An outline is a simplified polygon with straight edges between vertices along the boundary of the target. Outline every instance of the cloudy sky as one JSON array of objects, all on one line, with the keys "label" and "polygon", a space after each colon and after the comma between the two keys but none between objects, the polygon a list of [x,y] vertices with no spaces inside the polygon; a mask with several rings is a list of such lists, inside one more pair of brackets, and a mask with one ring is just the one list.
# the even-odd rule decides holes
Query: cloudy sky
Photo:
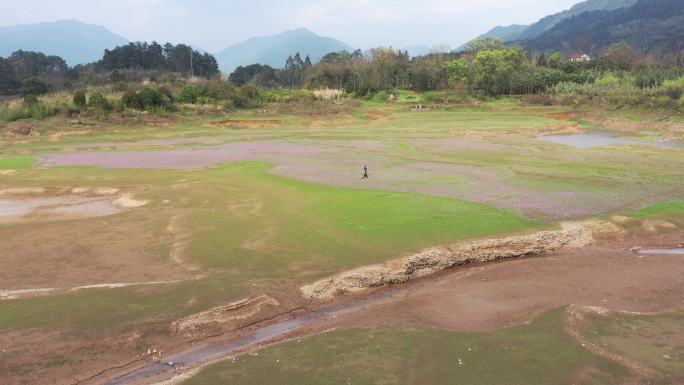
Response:
[{"label": "cloudy sky", "polygon": [[335,0],[84,0],[0,0],[0,26],[6,26],[64,19],[77,19],[84,22],[102,25],[130,40],[186,42],[214,52],[253,36],[275,34],[290,29],[306,27],[319,34],[338,38],[353,46],[363,48],[382,46],[404,47],[414,45],[432,46],[445,44],[455,47],[497,25],[517,23],[522,24],[531,23],[544,16],[568,8],[581,0]]}]

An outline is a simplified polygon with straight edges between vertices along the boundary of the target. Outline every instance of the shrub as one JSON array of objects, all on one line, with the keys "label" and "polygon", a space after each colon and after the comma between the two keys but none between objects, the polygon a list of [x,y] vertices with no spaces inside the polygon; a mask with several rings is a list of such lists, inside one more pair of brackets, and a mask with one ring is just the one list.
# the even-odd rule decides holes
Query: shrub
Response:
[{"label": "shrub", "polygon": [[529,94],[531,95],[526,95],[522,100],[526,103],[537,105],[541,105],[548,106],[553,105],[554,101],[552,97],[548,95],[544,94]]},{"label": "shrub", "polygon": [[12,107],[9,103],[5,103],[0,111],[0,119],[7,121],[15,121],[21,119],[26,119],[31,118],[39,120],[53,116],[59,111],[56,107],[39,101],[35,95],[27,95],[21,104],[16,104]]},{"label": "shrub", "polygon": [[678,79],[674,80],[668,80],[663,82],[663,87],[665,94],[673,100],[677,100],[681,98],[684,93],[684,76]]},{"label": "shrub", "polygon": [[164,102],[162,94],[158,91],[154,89],[150,88],[143,88],[138,94],[138,98],[141,104],[144,109],[149,109],[155,107],[163,106]]},{"label": "shrub", "polygon": [[102,93],[98,92],[91,92],[88,103],[88,107],[99,112],[107,112],[111,111],[112,107],[108,100]]},{"label": "shrub", "polygon": [[223,100],[230,99],[234,97],[236,92],[233,86],[228,82],[222,81],[217,78],[209,81],[204,85],[204,90],[203,94],[208,97],[215,100]]},{"label": "shrub", "polygon": [[85,108],[87,103],[86,102],[86,95],[85,91],[81,90],[78,90],[74,93],[73,98],[73,102],[76,107],[81,108]]},{"label": "shrub", "polygon": [[32,94],[31,94],[24,96],[22,104],[26,108],[30,107],[39,103],[39,101],[36,95]]},{"label": "shrub", "polygon": [[164,97],[170,103],[174,103],[175,101],[173,94],[170,89],[164,86],[162,88],[161,86],[158,90]]},{"label": "shrub", "polygon": [[181,90],[178,96],[178,100],[182,103],[193,104],[197,103],[197,98],[204,95],[202,87],[194,84],[186,84]]},{"label": "shrub", "polygon": [[41,120],[53,116],[57,113],[57,109],[53,106],[43,103],[39,102],[32,105],[27,108],[27,112],[30,117],[34,119]]},{"label": "shrub", "polygon": [[246,85],[241,87],[237,95],[234,100],[234,105],[239,108],[252,108],[261,105],[262,101],[261,93],[258,88],[250,85]]},{"label": "shrub", "polygon": [[197,97],[195,103],[199,105],[203,105],[212,104],[214,101],[215,100],[210,97],[202,95],[201,95]]},{"label": "shrub", "polygon": [[142,103],[141,103],[137,93],[131,90],[128,90],[123,94],[121,99],[121,103],[124,108],[137,109],[142,109],[143,107]]},{"label": "shrub", "polygon": [[664,96],[660,96],[655,99],[655,106],[659,108],[668,108],[672,106],[672,100],[669,98]]}]

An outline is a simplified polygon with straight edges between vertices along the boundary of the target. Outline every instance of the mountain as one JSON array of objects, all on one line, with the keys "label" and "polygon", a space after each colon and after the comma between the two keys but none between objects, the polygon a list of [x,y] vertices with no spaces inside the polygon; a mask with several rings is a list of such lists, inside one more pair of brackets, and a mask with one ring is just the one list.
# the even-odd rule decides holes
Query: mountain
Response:
[{"label": "mountain", "polygon": [[526,40],[534,38],[538,36],[544,32],[549,30],[561,22],[572,17],[586,12],[595,11],[608,11],[623,8],[631,7],[637,3],[637,0],[589,0],[577,4],[569,9],[543,18],[531,25],[521,33],[518,37],[512,40]]},{"label": "mountain", "polygon": [[507,41],[518,40],[519,36],[530,26],[524,25],[514,24],[507,26],[498,26],[492,29],[486,33],[478,37],[478,39],[482,39],[489,38],[499,39],[503,41]]},{"label": "mountain", "polygon": [[[613,43],[624,41],[637,48],[648,50],[653,49],[662,49],[671,52],[677,52],[684,49],[684,0],[639,0],[633,7],[585,12],[566,19],[534,38],[523,42],[524,46],[529,50],[545,51],[566,49],[585,51],[602,49]],[[584,49],[578,49],[577,44],[582,45]]]},{"label": "mountain", "polygon": [[242,43],[230,47],[215,55],[223,72],[231,72],[239,66],[244,66],[257,63],[271,66],[275,68],[282,68],[288,57],[299,52],[303,58],[308,54],[314,63],[319,61],[326,53],[347,50],[351,52],[353,48],[341,41],[331,38],[320,36],[304,28],[284,32],[274,36],[254,37]]},{"label": "mountain", "polygon": [[113,33],[101,26],[87,24],[74,20],[62,20],[62,21],[4,27],[0,27],[0,57],[7,57],[16,50],[36,51],[51,55],[61,56],[69,65],[83,64],[95,61],[102,58],[104,50],[128,43],[126,39]]},{"label": "mountain", "polygon": [[[638,0],[589,0],[576,4],[569,9],[545,17],[530,25],[521,25],[515,24],[508,26],[497,26],[486,33],[477,37],[473,40],[478,40],[486,38],[493,38],[500,39],[505,42],[508,42],[532,39],[549,30],[564,20],[583,13],[591,11],[604,10],[612,10],[630,7],[636,4]],[[464,45],[456,50],[463,50]]]}]

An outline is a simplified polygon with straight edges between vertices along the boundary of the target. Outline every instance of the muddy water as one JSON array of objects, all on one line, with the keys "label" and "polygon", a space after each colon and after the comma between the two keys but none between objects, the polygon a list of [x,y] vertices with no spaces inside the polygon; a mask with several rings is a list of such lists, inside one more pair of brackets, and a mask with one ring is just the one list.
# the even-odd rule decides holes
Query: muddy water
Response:
[{"label": "muddy water", "polygon": [[640,255],[641,254],[669,254],[684,255],[684,248],[671,248],[669,249],[645,249],[639,250]]},{"label": "muddy water", "polygon": [[0,223],[5,222],[10,222],[27,218],[33,215],[44,216],[67,217],[97,217],[113,215],[122,211],[108,199],[104,198],[93,198],[73,196],[63,196],[59,197],[36,198],[22,199],[0,199]]},{"label": "muddy water", "polygon": [[589,131],[585,133],[570,135],[551,135],[538,137],[537,140],[586,149],[602,147],[612,145],[644,145],[661,148],[684,148],[684,141],[676,140],[650,141],[642,141],[623,137],[620,133],[604,131]]},{"label": "muddy water", "polygon": [[165,376],[170,377],[176,374],[175,367],[195,367],[237,354],[275,340],[297,330],[322,320],[332,318],[376,304],[397,296],[403,292],[398,288],[385,290],[365,298],[355,299],[338,304],[330,305],[313,312],[257,329],[242,337],[214,344],[164,357],[162,361],[154,362],[134,371],[107,382],[106,385],[127,385],[143,383],[150,380],[155,380]]}]

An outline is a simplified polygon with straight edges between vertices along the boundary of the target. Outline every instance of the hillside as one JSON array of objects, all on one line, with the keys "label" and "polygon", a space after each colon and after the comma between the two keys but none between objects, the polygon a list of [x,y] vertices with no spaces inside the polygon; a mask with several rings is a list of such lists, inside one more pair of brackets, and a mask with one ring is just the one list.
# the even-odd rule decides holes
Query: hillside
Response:
[{"label": "hillside", "polygon": [[573,44],[578,41],[594,50],[601,49],[615,42],[624,41],[639,49],[663,49],[676,51],[684,48],[684,0],[641,0],[633,7],[602,11],[586,12],[563,21],[548,31],[543,33],[536,38],[523,43],[527,49],[541,51],[565,48],[572,49]]},{"label": "hillside", "polygon": [[105,49],[111,48],[128,43],[126,39],[113,33],[101,26],[87,24],[74,20],[65,20],[61,21],[5,27],[0,27],[0,57],[6,57],[19,50],[42,52],[49,55],[56,55],[62,57],[70,65],[83,64],[99,60],[102,56]]},{"label": "hillside", "polygon": [[220,52],[216,56],[222,71],[230,72],[239,66],[243,66],[256,63],[267,65],[277,68],[283,67],[288,56],[292,55],[298,52],[304,57],[308,54],[313,62],[317,62],[327,53],[343,50],[352,50],[353,48],[341,41],[331,38],[319,36],[305,28],[285,32],[276,36],[254,37],[244,42],[230,47]]},{"label": "hillside", "polygon": [[532,39],[551,29],[559,23],[567,19],[585,12],[600,10],[613,10],[633,6],[638,0],[588,0],[577,4],[569,9],[547,16],[530,25],[523,25],[515,24],[507,26],[498,26],[472,40],[478,40],[488,38],[493,38],[508,42]]},{"label": "hillside", "polygon": [[547,31],[563,21],[586,12],[603,10],[606,11],[630,7],[636,4],[637,0],[589,0],[575,5],[568,10],[557,13],[543,18],[531,25],[526,29],[516,38],[510,40],[526,40],[534,38]]},{"label": "hillside", "polygon": [[498,26],[494,28],[486,33],[478,37],[478,39],[492,38],[496,39],[500,39],[503,41],[508,41],[517,40],[519,36],[530,26],[515,24],[507,26]]}]

